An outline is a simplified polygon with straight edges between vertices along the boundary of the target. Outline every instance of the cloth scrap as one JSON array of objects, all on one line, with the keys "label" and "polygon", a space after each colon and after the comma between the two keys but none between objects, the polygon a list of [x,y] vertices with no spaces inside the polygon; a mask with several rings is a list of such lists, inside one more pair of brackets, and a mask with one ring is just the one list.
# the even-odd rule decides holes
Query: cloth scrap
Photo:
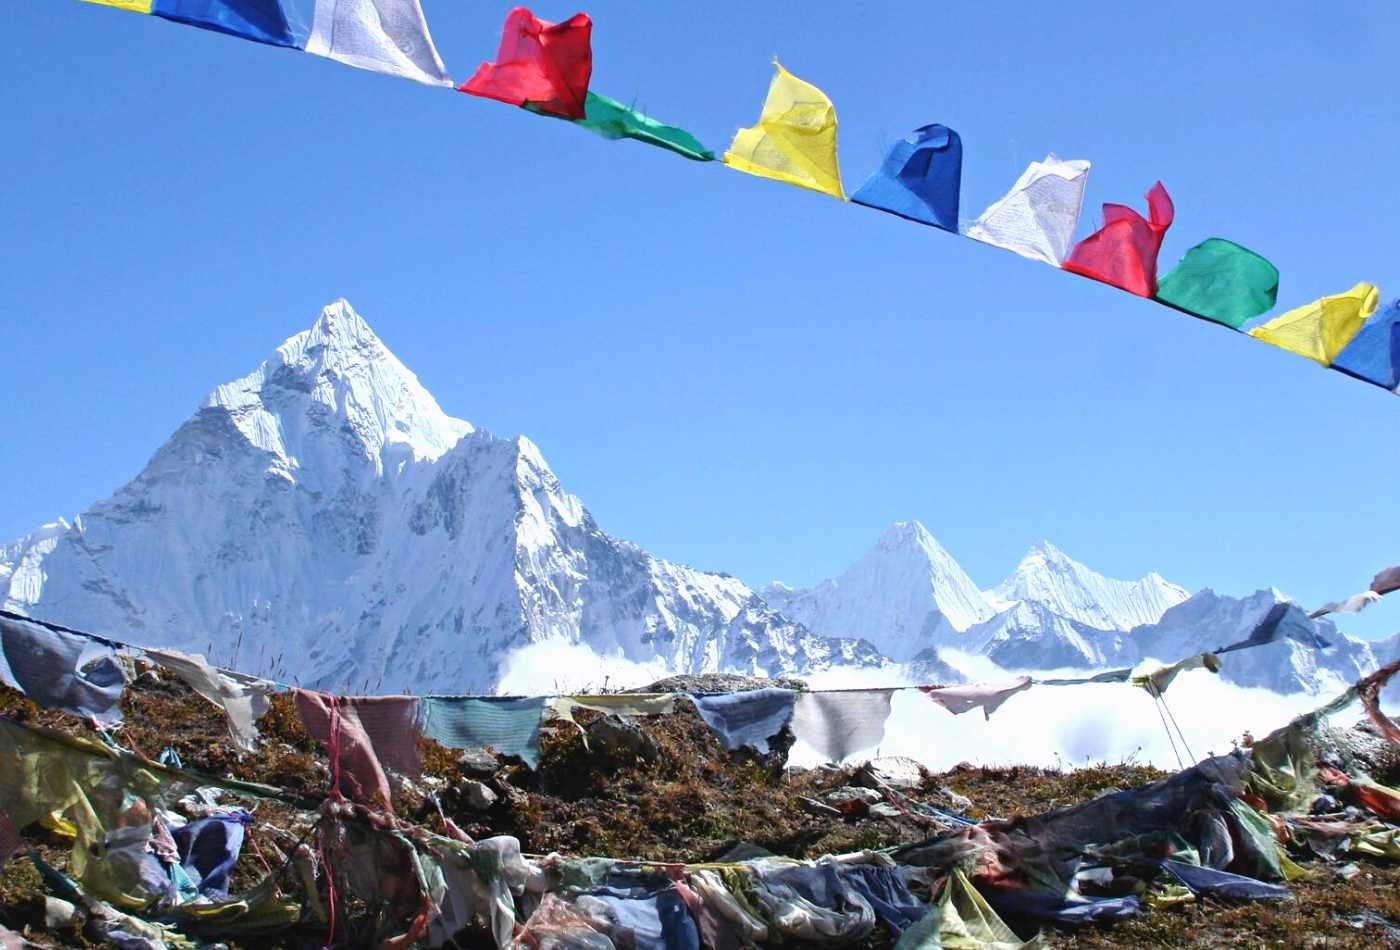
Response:
[{"label": "cloth scrap", "polygon": [[125,673],[113,649],[92,639],[65,632],[34,622],[0,616],[0,682],[19,690],[38,705],[95,720],[104,725],[111,725],[121,720],[119,704],[126,682]]},{"label": "cloth scrap", "polygon": [[704,722],[717,734],[726,749],[733,751],[749,745],[762,753],[768,752],[770,738],[778,734],[792,717],[797,695],[796,691],[779,688],[764,689],[714,695],[688,694]]},{"label": "cloth scrap", "polygon": [[840,873],[846,880],[871,906],[878,920],[896,937],[919,921],[928,912],[928,907],[911,893],[900,868],[892,865],[850,864],[841,866]]},{"label": "cloth scrap", "polygon": [[548,698],[542,715],[545,720],[560,720],[573,722],[573,711],[579,708],[625,716],[656,715],[669,715],[674,713],[676,693],[657,693],[651,694],[639,693],[635,694],[608,694],[563,696]]},{"label": "cloth scrap", "polygon": [[813,865],[789,864],[783,859],[762,859],[751,864],[755,875],[754,896],[770,921],[771,931],[789,940],[824,943],[857,942],[865,939],[874,930],[875,916],[873,908],[840,872],[840,866],[827,857]]},{"label": "cloth scrap", "polygon": [[863,690],[816,693],[806,691],[797,697],[791,721],[792,730],[795,737],[811,746],[829,762],[841,762],[855,752],[878,746],[884,738],[886,722],[891,712],[892,689]]},{"label": "cloth scrap", "polygon": [[312,737],[327,745],[332,758],[332,769],[339,772],[341,792],[351,799],[381,806],[391,811],[391,792],[383,765],[416,778],[422,769],[416,741],[418,737],[419,699],[409,696],[341,697],[298,689],[292,689],[303,726]]},{"label": "cloth scrap", "polygon": [[517,6],[509,11],[504,22],[496,61],[482,63],[471,77],[459,87],[458,91],[519,106],[529,106],[534,111],[563,118],[581,120],[586,117],[585,101],[591,76],[591,18],[581,12],[560,23],[551,23],[539,19],[525,7]]},{"label": "cloth scrap", "polygon": [[419,0],[315,0],[311,33],[304,48],[306,52],[332,59],[357,68],[379,72],[432,85],[450,85],[451,81],[432,39]]},{"label": "cloth scrap", "polygon": [[896,950],[940,950],[944,948],[975,948],[979,950],[1018,950],[1027,944],[1019,939],[971,884],[962,870],[955,866],[947,879],[937,905],[916,923],[905,931],[896,945]]},{"label": "cloth scrap", "polygon": [[1085,160],[1063,160],[1050,152],[1043,161],[1032,162],[1004,196],[988,207],[964,232],[968,238],[1011,251],[1026,258],[1059,267],[1068,255],[1072,238],[1080,216],[1090,163]]},{"label": "cloth scrap", "polygon": [[227,899],[229,890],[229,877],[239,857],[247,826],[253,819],[247,811],[238,809],[229,813],[191,821],[171,832],[179,852],[181,866],[194,883],[201,895],[217,900]]},{"label": "cloth scrap", "polygon": [[820,89],[794,76],[775,60],[775,71],[757,125],[738,130],[723,158],[724,163],[739,171],[784,182],[845,200],[837,158],[837,119],[833,103]]},{"label": "cloth scrap", "polygon": [[979,890],[1001,918],[1026,918],[1042,923],[1051,923],[1072,927],[1090,923],[1103,923],[1135,917],[1141,915],[1141,904],[1136,896],[1090,899],[1072,893],[1065,895],[1043,890],[1015,887],[986,887]]},{"label": "cloth scrap", "polygon": [[1206,652],[1179,661],[1167,666],[1149,667],[1131,678],[1131,682],[1156,696],[1160,696],[1167,690],[1178,675],[1185,671],[1203,668],[1217,674],[1221,665],[1215,654]]},{"label": "cloth scrap", "polygon": [[270,707],[268,696],[277,690],[273,683],[237,672],[215,668],[201,655],[192,655],[169,649],[143,648],[142,652],[159,666],[173,673],[200,696],[223,709],[227,717],[230,735],[236,747],[245,752],[255,751],[258,735],[256,722]]},{"label": "cloth scrap", "polygon": [[940,687],[919,687],[929,698],[958,716],[974,708],[982,708],[985,720],[989,720],[992,714],[1014,694],[1031,687],[1033,680],[1028,676],[1021,676],[1015,680],[999,684],[974,684]]},{"label": "cloth scrap", "polygon": [[459,749],[490,748],[501,754],[516,756],[533,769],[539,765],[539,730],[546,703],[545,697],[506,698],[502,697],[427,697],[423,699],[424,715],[424,734],[446,747]]},{"label": "cloth scrap", "polygon": [[1173,860],[1164,860],[1161,865],[1169,874],[1196,894],[1205,894],[1229,900],[1290,900],[1292,896],[1286,887],[1257,880],[1249,877]]}]

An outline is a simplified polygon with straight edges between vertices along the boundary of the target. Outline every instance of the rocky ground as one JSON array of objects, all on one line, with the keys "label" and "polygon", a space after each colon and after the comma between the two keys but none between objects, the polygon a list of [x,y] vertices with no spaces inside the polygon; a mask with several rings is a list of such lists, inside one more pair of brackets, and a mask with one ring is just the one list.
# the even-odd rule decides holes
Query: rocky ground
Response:
[{"label": "rocky ground", "polygon": [[[930,774],[905,761],[881,761],[870,767],[787,770],[781,748],[766,756],[727,753],[692,709],[682,702],[674,715],[627,722],[580,710],[575,716],[588,733],[567,723],[546,728],[539,770],[483,753],[460,753],[423,740],[423,778],[400,783],[394,804],[400,816],[436,829],[443,825],[438,808],[472,837],[515,834],[526,851],[691,862],[766,852],[802,858],[922,840],[929,824],[876,786],[895,786],[912,800],[979,818],[1035,814],[1155,780],[1164,773],[1136,765],[1104,765],[1067,771],[961,766],[942,774]],[[1349,867],[1305,862],[1310,877],[1289,884],[1297,898],[1287,903],[1234,905],[1206,902],[1152,911],[1124,925],[1048,936],[1051,947],[1139,946],[1352,947],[1400,946],[1400,866],[1359,860]],[[315,795],[329,785],[329,771],[319,746],[303,731],[289,696],[278,696],[260,724],[264,739],[257,754],[239,756],[227,740],[222,714],[176,681],[147,670],[126,693],[120,741],[149,758],[171,748],[186,768],[266,783]],[[75,926],[46,927],[43,883],[29,861],[15,859],[0,874],[0,923],[41,943],[65,946],[89,946]],[[293,845],[307,818],[286,805],[261,804],[251,836],[268,856]],[[18,694],[0,688],[0,714],[76,733],[86,727],[71,717],[38,709]],[[61,870],[69,864],[66,843],[54,833],[32,826],[22,831],[27,842]],[[325,934],[307,930],[239,946],[314,946]],[[245,849],[233,887],[253,885],[262,872]],[[1400,767],[1376,779],[1393,784],[1400,779]]]}]

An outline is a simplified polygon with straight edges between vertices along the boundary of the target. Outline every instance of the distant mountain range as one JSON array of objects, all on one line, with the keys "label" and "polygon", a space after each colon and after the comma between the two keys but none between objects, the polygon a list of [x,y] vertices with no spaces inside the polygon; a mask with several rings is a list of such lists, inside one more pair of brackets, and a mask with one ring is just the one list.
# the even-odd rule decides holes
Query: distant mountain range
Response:
[{"label": "distant mountain range", "polygon": [[[677,672],[809,673],[839,666],[881,667],[955,679],[937,651],[950,648],[985,655],[1007,669],[1099,668],[1198,653],[1244,637],[1282,595],[1268,589],[1240,599],[1205,591],[1192,595],[1154,573],[1136,581],[1107,579],[1045,542],[1033,548],[1004,582],[984,592],[920,523],[897,523],[846,573],[804,590],[773,584],[757,592],[737,578],[665,561],[602,531],[578,499],[564,491],[533,442],[498,437],[448,415],[343,299],[326,307],[313,327],[286,340],[254,373],[216,388],[129,484],[68,522],[60,520],[0,549],[0,601],[9,609],[141,642],[209,653],[220,663],[317,687],[358,691],[473,692],[493,689],[511,650],[552,639],[585,644],[601,655],[662,662]],[[1400,636],[1367,644],[1320,620],[1314,626],[1326,649],[1289,641],[1231,655],[1222,675],[1242,684],[1283,691],[1335,689],[1400,653]]]}]

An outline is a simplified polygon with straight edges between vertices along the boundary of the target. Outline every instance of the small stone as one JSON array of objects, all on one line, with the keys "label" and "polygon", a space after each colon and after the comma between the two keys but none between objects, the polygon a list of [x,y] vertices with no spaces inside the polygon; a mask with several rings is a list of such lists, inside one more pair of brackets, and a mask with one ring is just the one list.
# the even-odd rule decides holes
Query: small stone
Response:
[{"label": "small stone", "polygon": [[849,802],[860,801],[867,805],[871,805],[883,801],[883,795],[876,789],[852,786],[844,786],[826,793],[823,797],[826,803],[839,808]]},{"label": "small stone", "polygon": [[492,807],[498,800],[497,794],[490,788],[481,782],[474,780],[465,780],[459,788],[463,801],[468,807],[478,811],[483,811]]},{"label": "small stone", "polygon": [[885,802],[880,802],[869,806],[869,816],[874,818],[897,819],[903,817],[903,813],[897,808]]},{"label": "small stone", "polygon": [[920,788],[924,779],[924,770],[917,761],[903,756],[888,756],[871,760],[858,772],[857,780],[863,785],[876,788],[886,786],[903,790],[912,790]]},{"label": "small stone", "polygon": [[482,749],[464,751],[457,759],[457,764],[465,776],[477,779],[483,779],[491,777],[498,770],[499,764],[496,756]]},{"label": "small stone", "polygon": [[590,724],[587,730],[590,751],[616,759],[639,758],[649,762],[654,761],[659,757],[659,750],[655,742],[634,722],[614,714],[608,714]]},{"label": "small stone", "polygon": [[965,813],[973,807],[973,801],[969,798],[945,786],[940,786],[938,791],[949,805],[956,811],[960,813]]},{"label": "small stone", "polygon": [[1349,863],[1337,868],[1335,871],[1336,876],[1342,880],[1348,881],[1358,876],[1361,872],[1360,867],[1354,863]]},{"label": "small stone", "polygon": [[75,926],[79,921],[79,913],[76,905],[64,900],[50,896],[45,898],[45,928],[49,930],[64,929]]}]

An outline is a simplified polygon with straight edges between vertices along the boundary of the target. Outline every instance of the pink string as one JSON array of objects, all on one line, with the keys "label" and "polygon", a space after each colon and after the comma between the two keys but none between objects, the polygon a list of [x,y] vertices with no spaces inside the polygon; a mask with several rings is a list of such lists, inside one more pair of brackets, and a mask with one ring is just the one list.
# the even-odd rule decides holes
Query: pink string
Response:
[{"label": "pink string", "polygon": [[247,830],[246,836],[251,845],[256,856],[269,876],[273,874],[272,868],[264,856],[258,844],[251,825]]}]

